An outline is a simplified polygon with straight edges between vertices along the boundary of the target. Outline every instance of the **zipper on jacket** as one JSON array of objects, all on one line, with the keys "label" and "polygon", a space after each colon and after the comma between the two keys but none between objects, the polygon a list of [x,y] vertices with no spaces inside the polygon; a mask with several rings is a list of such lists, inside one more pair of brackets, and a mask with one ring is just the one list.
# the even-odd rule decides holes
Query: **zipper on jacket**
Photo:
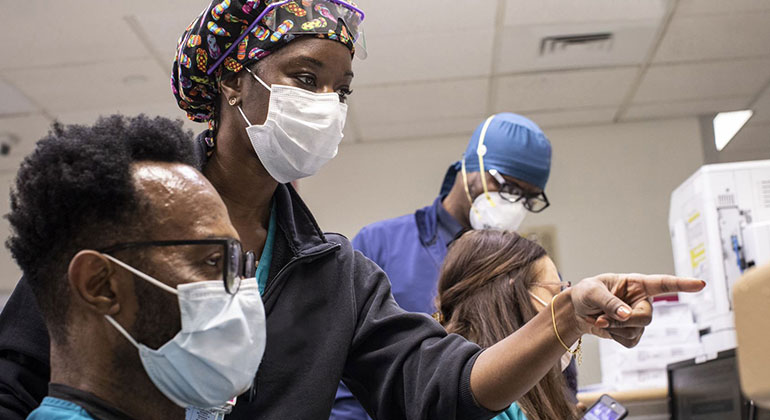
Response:
[{"label": "zipper on jacket", "polygon": [[[341,244],[334,244],[334,245],[320,251],[314,253],[291,259],[276,275],[268,284],[262,297],[264,302],[273,289],[275,284],[278,284],[282,277],[285,276],[288,271],[292,266],[309,259],[315,259],[336,251],[341,248]],[[248,391],[248,397],[247,399],[250,403],[254,401],[258,392],[258,381],[260,370],[258,370]]]}]

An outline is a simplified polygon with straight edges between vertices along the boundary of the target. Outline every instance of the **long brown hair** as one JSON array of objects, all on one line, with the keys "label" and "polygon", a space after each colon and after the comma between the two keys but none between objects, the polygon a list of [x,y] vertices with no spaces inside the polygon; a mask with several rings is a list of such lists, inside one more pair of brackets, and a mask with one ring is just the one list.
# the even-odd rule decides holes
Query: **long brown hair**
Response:
[{"label": "long brown hair", "polygon": [[[539,313],[530,300],[529,290],[538,276],[535,262],[547,255],[546,251],[539,245],[511,232],[487,230],[474,230],[466,233],[452,244],[442,267],[438,283],[438,295],[436,301],[442,323],[448,332],[459,334],[483,347],[488,347],[507,337]],[[566,384],[558,365],[555,365],[540,382],[517,402],[530,420],[576,419],[575,407],[568,402],[565,394]]]}]

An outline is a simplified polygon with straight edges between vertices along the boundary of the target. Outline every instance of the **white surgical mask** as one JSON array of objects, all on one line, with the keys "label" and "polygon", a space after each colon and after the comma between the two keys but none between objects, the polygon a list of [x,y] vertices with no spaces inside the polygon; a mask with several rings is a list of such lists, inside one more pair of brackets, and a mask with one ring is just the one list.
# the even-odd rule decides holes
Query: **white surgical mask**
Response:
[{"label": "white surgical mask", "polygon": [[[485,178],[482,174],[482,183],[485,191],[472,200],[469,191],[464,159],[463,158],[461,169],[467,197],[471,204],[471,208],[469,214],[470,223],[472,228],[477,230],[484,229],[515,231],[518,229],[528,212],[521,201],[513,202],[506,200],[496,192],[488,192]],[[483,151],[478,154],[481,163],[482,162]],[[483,162],[481,165],[483,175]]]},{"label": "white surgical mask", "polygon": [[168,398],[181,407],[195,407],[206,408],[219,407],[244,392],[251,386],[264,353],[266,337],[264,308],[255,278],[242,280],[239,290],[233,295],[227,293],[222,280],[197,282],[181,284],[175,289],[110,256],[104,256],[152,284],[178,296],[181,318],[181,330],[170,340],[155,350],[135,341],[121,325],[110,316],[105,314],[107,320],[138,349],[140,358],[146,372],[156,387]]},{"label": "white surgical mask", "polygon": [[[565,352],[560,359],[560,367],[562,371],[566,370],[570,364],[573,356],[571,352]],[[548,307],[548,303],[543,300],[532,292],[529,292],[529,294],[546,308]]]},{"label": "white surgical mask", "polygon": [[514,231],[518,229],[528,212],[524,207],[521,201],[512,203],[502,198],[499,194],[493,192],[491,193],[483,193],[474,200],[469,214],[471,226],[475,229],[488,229]]},{"label": "white surgical mask", "polygon": [[260,84],[270,91],[267,119],[263,125],[252,125],[239,105],[238,108],[247,125],[246,130],[256,154],[269,174],[280,183],[285,183],[313,175],[325,164],[336,156],[339,144],[342,140],[348,105],[341,103],[338,93],[315,93],[296,87],[273,84],[269,86],[257,76],[247,69]]}]

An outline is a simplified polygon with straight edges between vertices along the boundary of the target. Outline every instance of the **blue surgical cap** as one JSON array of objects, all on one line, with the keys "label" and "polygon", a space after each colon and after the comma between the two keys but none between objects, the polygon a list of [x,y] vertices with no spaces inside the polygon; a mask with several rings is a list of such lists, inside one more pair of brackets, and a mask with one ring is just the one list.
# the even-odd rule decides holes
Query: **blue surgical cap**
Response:
[{"label": "blue surgical cap", "polygon": [[[494,169],[505,175],[532,184],[544,190],[550,173],[551,157],[551,144],[541,129],[532,121],[522,116],[511,113],[500,113],[494,115],[486,131],[483,143],[486,147],[486,152],[483,157],[485,172]],[[485,121],[478,126],[472,136],[464,155],[466,170],[471,173],[480,171],[479,160],[477,149]],[[448,169],[442,186],[441,195],[447,194],[454,183],[456,175],[460,168],[459,160]]]}]

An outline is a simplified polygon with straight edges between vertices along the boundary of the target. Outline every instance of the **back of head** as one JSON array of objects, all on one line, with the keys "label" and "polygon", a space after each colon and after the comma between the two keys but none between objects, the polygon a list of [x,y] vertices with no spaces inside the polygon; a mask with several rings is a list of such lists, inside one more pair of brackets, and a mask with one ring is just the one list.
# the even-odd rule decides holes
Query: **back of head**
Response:
[{"label": "back of head", "polygon": [[[444,261],[438,283],[438,295],[436,304],[443,324],[449,333],[456,333],[484,347],[492,346],[520,328],[538,313],[530,298],[529,289],[538,280],[539,272],[536,262],[546,256],[546,251],[539,245],[513,232],[494,230],[473,230],[466,233],[452,244]],[[566,400],[564,379],[558,367],[554,366],[538,384],[517,402],[531,420],[572,419],[575,415],[574,407]]]},{"label": "back of head", "polygon": [[529,286],[536,279],[535,262],[546,255],[545,249],[513,232],[494,230],[473,230],[466,233],[451,245],[439,275],[437,305],[448,330],[460,334],[484,347],[490,346],[506,337],[519,328],[537,313],[529,298]]},{"label": "back of head", "polygon": [[13,232],[7,242],[7,246],[28,280],[48,325],[52,340],[66,344],[65,323],[67,317],[69,294],[67,275],[68,263],[79,250],[100,248],[108,245],[117,238],[128,240],[141,235],[146,202],[136,190],[132,174],[132,164],[141,160],[195,165],[191,134],[182,130],[182,121],[175,122],[160,117],[152,119],[142,115],[131,118],[114,115],[100,119],[92,126],[54,124],[48,135],[39,141],[34,152],[24,160],[18,172],[14,189],[11,194],[11,209],[8,218]]}]

